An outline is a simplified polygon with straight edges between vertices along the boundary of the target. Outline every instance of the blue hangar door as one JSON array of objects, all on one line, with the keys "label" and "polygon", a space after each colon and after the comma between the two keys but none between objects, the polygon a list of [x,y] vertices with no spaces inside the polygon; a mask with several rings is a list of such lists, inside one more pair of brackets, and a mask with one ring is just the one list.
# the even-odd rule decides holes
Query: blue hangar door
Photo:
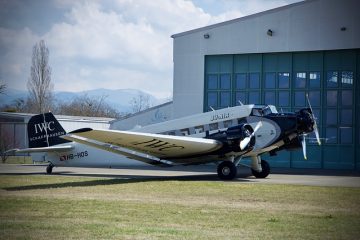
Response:
[{"label": "blue hangar door", "polygon": [[204,103],[204,111],[238,105],[240,101],[245,104],[271,104],[277,106],[279,111],[295,111],[307,106],[305,97],[308,93],[317,119],[321,136],[324,140],[322,146],[318,147],[312,139],[308,140],[308,160],[303,160],[302,151],[291,152],[283,151],[274,157],[264,156],[274,167],[341,169],[360,169],[360,49],[302,52],[251,54],[217,55],[205,56]]}]

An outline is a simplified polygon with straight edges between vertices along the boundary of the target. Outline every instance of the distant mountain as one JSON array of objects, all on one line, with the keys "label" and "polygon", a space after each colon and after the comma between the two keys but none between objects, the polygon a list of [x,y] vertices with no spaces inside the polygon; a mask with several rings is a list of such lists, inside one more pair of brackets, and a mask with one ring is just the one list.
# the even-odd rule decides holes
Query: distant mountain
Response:
[{"label": "distant mountain", "polygon": [[[149,96],[151,107],[165,102],[165,99],[159,99],[150,94],[144,92],[140,90],[132,89],[118,89],[114,90],[110,89],[95,89],[93,90],[84,91],[78,92],[68,92],[64,91],[54,92],[56,102],[61,103],[59,102],[66,103],[71,102],[75,97],[86,95],[90,97],[100,97],[105,96],[105,102],[114,108],[121,112],[131,112],[131,106],[130,101],[135,97],[139,96],[139,94],[143,94]],[[27,98],[28,94],[27,90],[18,90],[8,88],[10,89],[6,89],[5,94],[0,94],[0,105],[12,104],[16,99],[23,98],[23,99]]]}]

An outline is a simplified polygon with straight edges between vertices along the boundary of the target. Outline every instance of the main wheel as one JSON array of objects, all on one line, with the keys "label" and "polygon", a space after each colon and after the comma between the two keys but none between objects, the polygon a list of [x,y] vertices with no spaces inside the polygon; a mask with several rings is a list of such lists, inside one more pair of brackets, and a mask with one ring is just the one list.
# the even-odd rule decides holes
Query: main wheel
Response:
[{"label": "main wheel", "polygon": [[237,169],[234,163],[229,161],[225,161],[219,164],[217,169],[218,177],[223,180],[231,180],[235,178],[237,174]]},{"label": "main wheel", "polygon": [[270,171],[270,166],[267,161],[263,160],[261,160],[261,164],[262,170],[261,172],[256,171],[252,169],[251,170],[253,175],[257,178],[265,178],[269,175]]},{"label": "main wheel", "polygon": [[51,174],[52,173],[53,165],[49,164],[46,169],[46,173],[49,174]]}]

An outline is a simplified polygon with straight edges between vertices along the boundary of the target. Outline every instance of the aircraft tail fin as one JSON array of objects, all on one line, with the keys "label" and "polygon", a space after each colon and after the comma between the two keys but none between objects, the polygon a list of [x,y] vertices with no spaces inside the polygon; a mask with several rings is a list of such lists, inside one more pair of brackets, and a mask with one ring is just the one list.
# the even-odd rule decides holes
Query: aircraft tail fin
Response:
[{"label": "aircraft tail fin", "polygon": [[51,112],[50,112],[32,116],[28,122],[27,129],[29,145],[29,148],[35,148],[48,147],[64,143],[69,142],[69,141],[59,137],[66,134],[66,132]]}]

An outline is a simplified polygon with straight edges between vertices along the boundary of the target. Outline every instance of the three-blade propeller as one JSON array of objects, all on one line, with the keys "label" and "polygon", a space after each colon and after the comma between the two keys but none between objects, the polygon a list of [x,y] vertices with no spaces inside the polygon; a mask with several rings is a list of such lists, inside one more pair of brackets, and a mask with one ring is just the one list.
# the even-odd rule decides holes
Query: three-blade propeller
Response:
[{"label": "three-blade propeller", "polygon": [[243,150],[244,150],[249,143],[250,143],[251,139],[262,125],[262,123],[260,120],[255,127],[253,132],[250,135],[250,136],[244,138],[240,143],[240,149]]},{"label": "three-blade propeller", "polygon": [[[315,116],[312,108],[311,105],[308,94],[306,94],[306,96],[307,102],[311,111],[311,114],[314,122],[313,127],[316,138],[318,145],[321,145],[321,143],[318,129]],[[307,160],[306,147],[306,135],[308,134],[303,134],[302,139],[302,147],[303,151],[304,159]]]}]

